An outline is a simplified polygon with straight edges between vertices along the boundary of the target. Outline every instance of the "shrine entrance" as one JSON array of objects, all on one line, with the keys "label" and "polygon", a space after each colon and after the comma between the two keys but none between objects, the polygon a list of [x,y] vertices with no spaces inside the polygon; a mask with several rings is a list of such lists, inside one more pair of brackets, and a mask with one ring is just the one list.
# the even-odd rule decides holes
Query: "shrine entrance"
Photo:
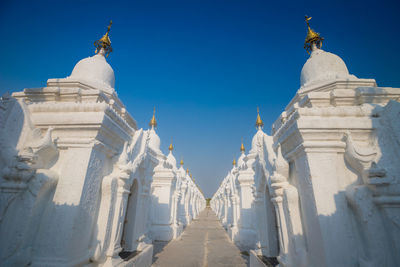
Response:
[{"label": "shrine entrance", "polygon": [[135,223],[137,207],[138,189],[138,183],[136,179],[135,179],[131,187],[130,193],[127,202],[127,211],[125,217],[121,242],[121,246],[123,249],[123,251],[127,251],[131,252],[136,250],[137,243],[135,236]]}]

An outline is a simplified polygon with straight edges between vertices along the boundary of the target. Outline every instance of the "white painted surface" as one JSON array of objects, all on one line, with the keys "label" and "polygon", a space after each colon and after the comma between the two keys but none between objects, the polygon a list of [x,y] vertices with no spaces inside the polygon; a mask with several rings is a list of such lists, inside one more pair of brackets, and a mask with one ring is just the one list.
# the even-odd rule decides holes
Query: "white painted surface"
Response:
[{"label": "white painted surface", "polygon": [[349,74],[347,67],[343,60],[338,56],[332,53],[325,51],[321,49],[314,49],[311,54],[309,58],[304,65],[302,69],[300,79],[300,83],[301,87],[308,86],[312,84],[312,83],[321,82],[338,79],[355,79],[355,76]]},{"label": "white painted surface", "polygon": [[400,88],[381,88],[371,79],[359,79],[349,73],[343,61],[335,55],[315,49],[303,68],[301,75],[301,87],[272,127],[272,136],[268,136],[259,129],[253,138],[250,153],[240,158],[239,163],[226,177],[212,199],[211,206],[223,223],[233,214],[233,224],[225,226],[233,241],[243,249],[254,249],[254,253],[271,257],[277,256],[281,266],[400,266],[400,233],[399,229],[400,207],[400,166],[397,162],[400,157],[400,119]]},{"label": "white painted surface", "polygon": [[[191,178],[186,175],[182,168],[178,170],[172,154],[167,158],[160,150],[160,139],[154,129],[147,130],[137,129],[136,123],[114,91],[114,73],[101,52],[97,55],[82,60],[75,67],[70,77],[62,79],[49,79],[46,88],[27,89],[0,100],[0,261],[2,266],[116,266],[150,266],[152,253],[151,244],[154,239],[170,240],[179,236],[186,225],[205,207],[205,199]],[[122,261],[118,254],[122,251],[142,251],[137,258],[127,262]]]},{"label": "white painted surface", "polygon": [[93,83],[96,85],[101,85],[113,89],[115,88],[115,78],[113,69],[111,67],[107,62],[104,56],[103,49],[101,52],[93,56],[80,60],[75,66],[69,78],[72,79],[83,81],[87,83]]}]

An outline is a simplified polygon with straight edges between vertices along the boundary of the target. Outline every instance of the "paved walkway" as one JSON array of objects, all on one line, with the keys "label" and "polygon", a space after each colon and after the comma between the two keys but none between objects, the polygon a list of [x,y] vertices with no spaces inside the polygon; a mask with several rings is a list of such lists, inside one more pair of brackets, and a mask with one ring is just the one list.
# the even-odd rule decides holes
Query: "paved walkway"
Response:
[{"label": "paved walkway", "polygon": [[153,266],[160,267],[237,267],[243,267],[247,266],[247,261],[240,253],[239,249],[229,240],[228,236],[214,213],[211,209],[207,208],[200,213],[199,217],[190,224],[185,230],[181,237],[166,244],[161,243],[155,244],[153,260]]}]

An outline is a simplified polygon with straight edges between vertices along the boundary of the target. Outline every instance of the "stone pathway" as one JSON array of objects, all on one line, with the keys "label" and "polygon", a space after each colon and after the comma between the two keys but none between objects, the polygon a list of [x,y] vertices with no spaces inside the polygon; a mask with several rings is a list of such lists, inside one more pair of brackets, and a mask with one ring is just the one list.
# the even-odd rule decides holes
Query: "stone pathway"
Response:
[{"label": "stone pathway", "polygon": [[156,243],[154,248],[153,265],[155,267],[228,267],[246,267],[248,260],[230,240],[215,214],[210,208],[207,208],[200,213],[199,217],[190,224],[185,230],[181,237],[168,243],[164,242],[160,242]]}]

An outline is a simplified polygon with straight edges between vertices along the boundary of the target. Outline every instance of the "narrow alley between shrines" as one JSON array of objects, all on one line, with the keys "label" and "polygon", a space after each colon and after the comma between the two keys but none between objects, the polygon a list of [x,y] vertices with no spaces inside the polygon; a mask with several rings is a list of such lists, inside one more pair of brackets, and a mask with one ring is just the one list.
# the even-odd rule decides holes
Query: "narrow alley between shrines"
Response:
[{"label": "narrow alley between shrines", "polygon": [[153,267],[185,267],[189,266],[198,267],[215,267],[222,266],[243,267],[247,266],[248,258],[240,253],[239,249],[230,241],[225,231],[213,211],[208,207],[200,213],[198,218],[193,221],[185,230],[181,237],[168,243],[154,243]]}]

